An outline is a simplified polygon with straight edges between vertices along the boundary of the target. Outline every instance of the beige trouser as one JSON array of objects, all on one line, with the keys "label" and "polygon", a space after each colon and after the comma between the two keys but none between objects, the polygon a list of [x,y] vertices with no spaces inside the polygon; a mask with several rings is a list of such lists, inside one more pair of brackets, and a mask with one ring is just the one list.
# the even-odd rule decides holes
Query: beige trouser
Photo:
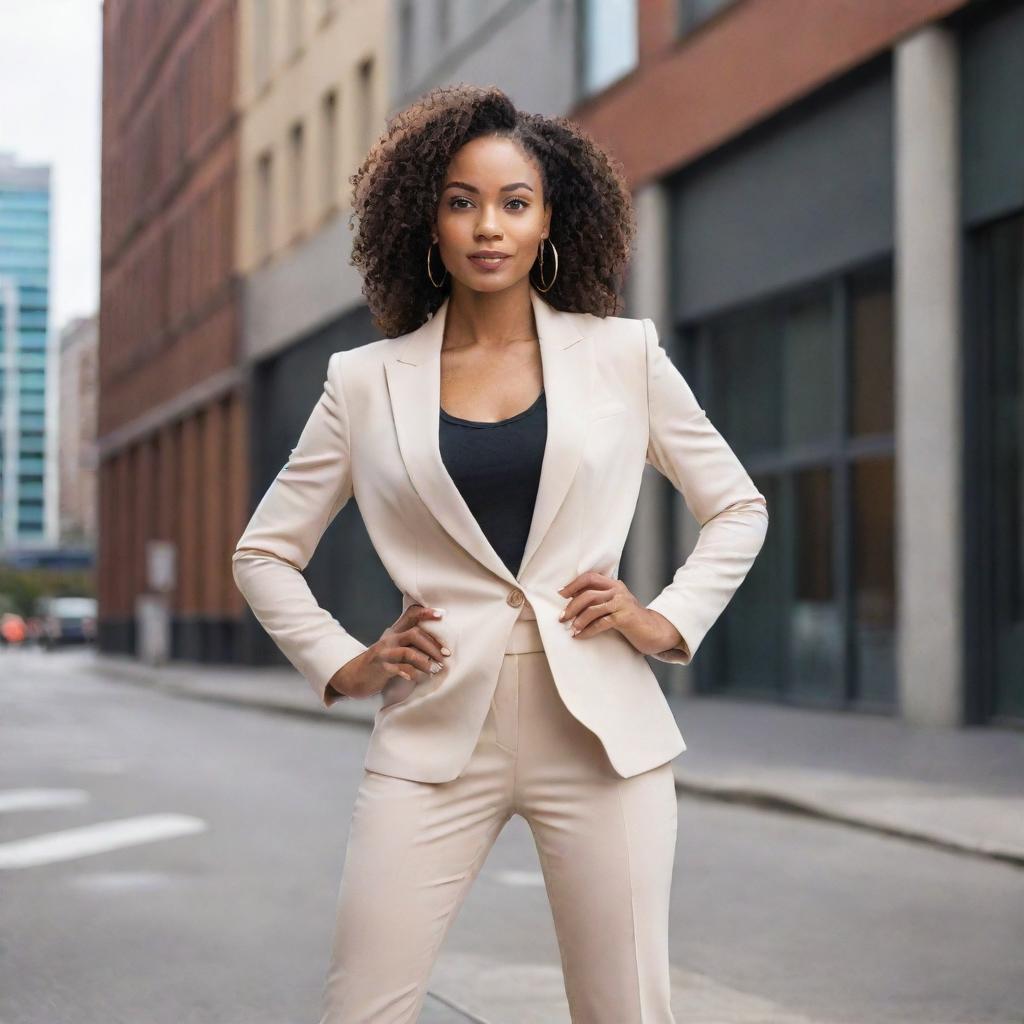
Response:
[{"label": "beige trouser", "polygon": [[532,609],[527,603],[512,629],[490,709],[468,766],[458,778],[441,784],[412,781],[365,770],[356,798],[338,897],[336,929],[323,995],[322,1024],[412,1024],[421,1012],[432,968],[449,928],[501,829],[514,813],[529,823],[535,840],[557,936],[568,1003],[573,1024],[672,1024],[668,947],[669,901],[677,828],[677,806],[671,762],[624,780],[613,770],[598,738],[571,715],[556,691]]}]

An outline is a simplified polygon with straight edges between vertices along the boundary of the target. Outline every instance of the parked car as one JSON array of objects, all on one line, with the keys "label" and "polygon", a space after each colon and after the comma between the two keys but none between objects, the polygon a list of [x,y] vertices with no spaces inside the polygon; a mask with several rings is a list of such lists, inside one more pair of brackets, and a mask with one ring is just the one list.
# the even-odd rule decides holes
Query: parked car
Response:
[{"label": "parked car", "polygon": [[47,599],[43,608],[43,627],[42,644],[47,649],[70,643],[92,643],[96,635],[97,600],[91,597],[77,596],[61,596]]}]

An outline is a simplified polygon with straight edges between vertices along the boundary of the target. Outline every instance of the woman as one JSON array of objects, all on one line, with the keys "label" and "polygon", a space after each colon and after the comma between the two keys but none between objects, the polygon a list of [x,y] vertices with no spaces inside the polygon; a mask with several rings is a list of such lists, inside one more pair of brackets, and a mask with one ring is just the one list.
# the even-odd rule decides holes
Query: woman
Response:
[{"label": "woman", "polygon": [[[619,317],[617,291],[635,228],[629,193],[618,167],[570,121],[520,113],[498,89],[437,88],[392,120],[352,181],[359,228],[352,252],[383,339],[330,356],[324,390],[290,456],[254,513],[233,555],[234,578],[256,616],[324,704],[381,693],[350,827],[321,1024],[395,1024],[417,1020],[432,967],[450,925],[503,825],[520,813],[533,831],[552,909],[572,1020],[581,1024],[671,1023],[667,919],[678,813],[671,761],[686,745],[645,656],[686,664],[745,576],[765,539],[767,504],[660,345],[652,321]],[[376,642],[366,646],[317,604],[301,575],[327,526],[353,495],[377,552],[403,598],[403,614]],[[702,526],[695,550],[660,594],[643,606],[616,575],[647,463],[670,479]]]}]

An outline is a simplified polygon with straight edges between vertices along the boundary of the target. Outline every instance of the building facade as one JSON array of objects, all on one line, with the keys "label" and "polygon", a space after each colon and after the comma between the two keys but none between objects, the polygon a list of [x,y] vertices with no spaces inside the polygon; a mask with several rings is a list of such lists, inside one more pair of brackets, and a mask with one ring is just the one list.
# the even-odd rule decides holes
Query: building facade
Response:
[{"label": "building facade", "polygon": [[174,656],[204,660],[229,659],[242,602],[229,570],[236,525],[247,508],[246,467],[228,456],[243,450],[247,429],[239,366],[239,299],[234,257],[238,141],[235,95],[236,0],[197,0],[193,3],[142,4],[127,0],[108,0],[103,6],[101,265],[99,328],[99,542],[98,546],[99,646],[106,651],[135,652],[136,601],[156,585],[150,573],[150,541],[162,541],[173,549],[176,576],[167,598]]},{"label": "building facade", "polygon": [[[351,239],[348,177],[358,168],[372,141],[383,129],[389,101],[391,19],[388,5],[369,0],[240,0],[237,62],[237,87],[240,147],[236,250],[242,318],[241,353],[248,432],[245,445],[232,453],[232,461],[246,467],[247,509],[230,524],[237,540],[254,507],[285,462],[323,388],[328,358],[333,351],[358,346],[376,337],[361,294],[361,279],[350,263]],[[402,603],[375,553],[354,501],[335,518],[304,575],[316,598],[358,635],[380,634]],[[247,608],[236,619],[237,657],[243,662],[284,664],[283,657]]]},{"label": "building facade", "polygon": [[[1021,248],[1024,187],[1019,53],[1024,52],[1024,5],[1013,2],[828,5],[742,0],[732,3],[640,3],[612,5],[637,21],[634,37],[593,24],[592,60],[614,65],[600,89],[582,97],[573,115],[624,159],[637,190],[643,244],[631,280],[631,301],[654,316],[700,399],[768,498],[773,518],[765,549],[685,681],[694,690],[786,703],[877,712],[928,725],[1020,721],[1024,715],[1024,551]],[[668,495],[652,518],[669,526],[678,563],[692,544],[695,526]]]},{"label": "building facade", "polygon": [[55,421],[57,359],[49,326],[50,294],[50,234],[51,182],[49,166],[20,164],[13,153],[0,151],[0,548],[7,553],[29,545],[36,549],[57,543],[57,485]]},{"label": "building facade", "polygon": [[[627,315],[650,317],[705,408],[768,498],[773,518],[763,553],[690,667],[655,665],[666,686],[696,693],[887,715],[922,724],[1019,723],[1024,717],[1024,254],[1024,125],[1017,55],[1024,51],[1023,0],[914,0],[893,4],[807,4],[789,0],[548,0],[472,3],[453,0],[246,0],[198,3],[182,24],[122,1],[106,5],[111,57],[105,94],[104,305],[101,340],[103,467],[101,544],[111,555],[104,570],[108,632],[116,646],[127,641],[133,596],[144,587],[144,537],[174,537],[179,549],[175,652],[183,657],[282,660],[230,585],[229,548],[287,456],[321,390],[329,353],[376,339],[349,255],[349,179],[389,115],[437,84],[498,84],[521,108],[577,119],[626,166],[642,228],[627,287]],[[402,607],[351,501],[331,525],[305,575],[316,598],[358,636],[374,637]],[[697,525],[670,484],[649,467],[619,574],[643,601],[658,592],[695,543]]]}]

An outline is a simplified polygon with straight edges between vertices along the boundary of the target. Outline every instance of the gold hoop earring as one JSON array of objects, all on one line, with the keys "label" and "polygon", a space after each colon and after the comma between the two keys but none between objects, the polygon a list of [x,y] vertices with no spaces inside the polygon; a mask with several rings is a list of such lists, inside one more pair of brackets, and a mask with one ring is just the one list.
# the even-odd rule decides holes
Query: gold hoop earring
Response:
[{"label": "gold hoop earring", "polygon": [[440,282],[435,282],[432,275],[431,264],[431,255],[434,244],[433,240],[428,247],[427,254],[427,273],[428,277],[435,288],[441,288],[443,285],[448,275],[447,267],[445,269],[445,273]]},{"label": "gold hoop earring", "polygon": [[548,238],[541,240],[539,255],[539,274],[541,282],[543,283],[543,265],[544,241],[546,240],[551,246],[554,253],[555,261],[555,269],[551,281],[545,286],[538,285],[538,290],[542,292],[547,292],[553,285],[558,273],[558,254],[553,242]]}]

